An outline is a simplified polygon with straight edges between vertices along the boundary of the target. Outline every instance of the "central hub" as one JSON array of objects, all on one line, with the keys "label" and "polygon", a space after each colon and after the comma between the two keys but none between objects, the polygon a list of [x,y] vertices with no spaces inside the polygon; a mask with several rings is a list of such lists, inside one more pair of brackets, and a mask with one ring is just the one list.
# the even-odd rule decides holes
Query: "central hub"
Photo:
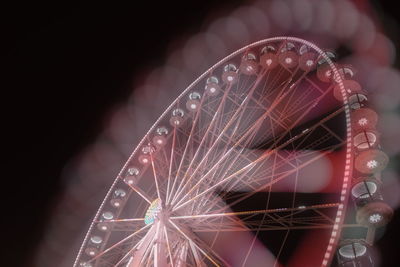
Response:
[{"label": "central hub", "polygon": [[146,212],[144,219],[144,221],[146,225],[153,224],[156,219],[160,219],[164,216],[162,207],[162,203],[160,199],[158,198],[152,202]]}]

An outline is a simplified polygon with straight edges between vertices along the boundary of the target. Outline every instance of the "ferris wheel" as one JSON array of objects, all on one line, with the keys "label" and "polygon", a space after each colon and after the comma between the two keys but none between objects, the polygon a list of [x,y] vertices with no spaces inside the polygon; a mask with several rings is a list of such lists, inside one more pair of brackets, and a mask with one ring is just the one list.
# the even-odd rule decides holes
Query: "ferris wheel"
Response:
[{"label": "ferris wheel", "polygon": [[[375,129],[377,114],[366,106],[367,95],[353,78],[352,68],[333,63],[334,54],[322,50],[310,42],[295,37],[276,37],[253,43],[233,53],[214,65],[186,88],[158,119],[136,147],[113,183],[90,226],[75,262],[75,267],[114,266],[171,266],[277,266],[288,264],[302,245],[312,243],[312,263],[327,267],[336,254],[341,265],[362,261],[374,230],[368,230],[366,242],[359,239],[340,240],[343,228],[362,227],[368,229],[385,224],[390,218],[392,211],[384,202],[379,192],[380,180],[379,172],[386,166],[388,158],[379,148],[378,135]],[[357,220],[353,225],[344,220],[351,197],[357,207]]]}]

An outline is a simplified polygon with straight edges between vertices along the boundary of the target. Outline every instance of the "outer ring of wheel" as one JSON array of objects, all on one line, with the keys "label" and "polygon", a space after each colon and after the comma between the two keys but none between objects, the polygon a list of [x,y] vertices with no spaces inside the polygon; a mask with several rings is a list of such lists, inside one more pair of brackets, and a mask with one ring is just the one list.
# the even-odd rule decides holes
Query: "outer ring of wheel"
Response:
[{"label": "outer ring of wheel", "polygon": [[261,40],[250,44],[237,50],[226,57],[219,61],[202,74],[185,89],[167,108],[159,117],[149,130],[144,136],[134,150],[124,165],[111,186],[100,206],[86,234],[78,253],[73,266],[78,267],[78,262],[88,241],[89,236],[95,226],[95,222],[99,217],[102,210],[107,200],[110,196],[116,184],[126,170],[133,157],[146,140],[146,138],[158,125],[161,119],[170,111],[180,98],[186,94],[200,81],[223,62],[227,61],[232,58],[254,46],[261,45],[265,43],[277,41],[292,41],[305,44],[314,50],[325,59],[333,72],[334,81],[339,85],[343,100],[346,123],[346,143],[345,170],[343,176],[343,182],[340,197],[341,204],[339,204],[330,238],[322,261],[321,266],[328,266],[330,263],[335,253],[336,246],[338,243],[341,231],[341,226],[343,223],[346,211],[346,205],[348,201],[351,184],[351,179],[353,164],[352,135],[350,109],[346,91],[341,77],[335,65],[330,58],[326,55],[324,51],[314,44],[301,38],[280,36]]}]

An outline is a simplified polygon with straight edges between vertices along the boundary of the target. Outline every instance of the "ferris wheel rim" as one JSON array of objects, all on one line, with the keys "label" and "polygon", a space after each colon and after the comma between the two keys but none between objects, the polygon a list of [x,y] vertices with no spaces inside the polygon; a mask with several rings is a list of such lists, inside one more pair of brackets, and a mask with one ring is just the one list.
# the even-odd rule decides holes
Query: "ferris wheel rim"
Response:
[{"label": "ferris wheel rim", "polygon": [[[225,62],[252,47],[258,46],[266,43],[278,41],[293,41],[308,45],[308,46],[316,51],[321,56],[325,59],[334,73],[335,77],[339,77],[336,81],[340,88],[342,93],[344,106],[346,117],[346,124],[347,128],[346,137],[347,143],[346,154],[351,154],[352,148],[350,144],[352,136],[351,129],[350,110],[347,99],[347,94],[343,84],[343,81],[336,67],[330,58],[325,53],[325,52],[313,43],[303,39],[295,37],[279,36],[280,37],[267,38],[250,44],[237,50],[220,60],[202,74],[188,86],[176,98],[165,110],[152,125],[144,136],[137,145],[131,154],[128,158],[110,187],[95,215],[86,234],[74,263],[74,266],[78,266],[78,261],[82,254],[83,250],[94,227],[106,202],[109,198],[117,183],[127,169],[128,165],[138,150],[146,141],[147,137],[151,134],[168,112],[170,112],[180,99],[185,95],[196,85],[216,68]],[[346,206],[342,203],[347,203],[350,187],[348,185],[349,175],[352,172],[347,168],[343,177],[343,181],[339,209],[343,215],[339,216],[339,221],[334,224],[332,229],[340,231],[341,226],[345,212]],[[334,236],[331,237],[322,265],[327,265],[332,257],[332,249],[337,244],[340,234],[336,231]],[[350,162],[345,165],[352,166],[352,157],[350,157]]]}]

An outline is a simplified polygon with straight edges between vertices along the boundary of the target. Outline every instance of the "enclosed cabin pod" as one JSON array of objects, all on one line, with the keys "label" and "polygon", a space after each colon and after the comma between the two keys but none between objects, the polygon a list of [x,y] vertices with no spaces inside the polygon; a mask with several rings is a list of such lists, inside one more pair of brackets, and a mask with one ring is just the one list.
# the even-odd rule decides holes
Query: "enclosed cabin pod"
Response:
[{"label": "enclosed cabin pod", "polygon": [[[372,148],[373,149],[368,149],[360,151],[355,155],[355,161],[354,165],[356,170],[362,174],[372,175],[380,172],[385,169],[388,163],[389,159],[387,155],[382,151],[380,149],[376,149]],[[363,142],[357,143],[360,148],[366,147],[366,146],[371,144],[371,139],[367,143]],[[366,133],[360,141],[368,140],[368,137],[365,137]]]},{"label": "enclosed cabin pod", "polygon": [[[360,108],[352,112],[352,120],[353,138],[353,142],[355,149],[356,155],[365,154],[373,154],[373,152],[369,152],[363,153],[365,151],[372,150],[376,150],[379,146],[379,135],[375,128],[378,119],[376,114],[373,110],[366,108]],[[364,174],[366,172],[361,170]]]},{"label": "enclosed cabin pod", "polygon": [[[344,88],[346,92],[349,97],[349,102],[351,97],[351,96],[355,94],[361,94],[366,95],[366,93],[362,88],[361,86],[357,81],[349,79],[350,80],[343,80],[342,83]],[[338,81],[336,85],[334,88],[334,96],[337,100],[341,101],[343,98],[341,88],[341,86],[339,82]],[[353,108],[356,109],[358,108]]]},{"label": "enclosed cabin pod", "polygon": [[127,192],[124,190],[120,188],[119,188],[115,190],[113,196],[112,194],[112,198],[110,201],[111,206],[112,206],[117,209],[121,207],[125,201],[127,196]]},{"label": "enclosed cabin pod", "polygon": [[363,177],[356,179],[351,190],[351,195],[357,209],[357,213],[356,217],[357,223],[369,227],[379,227],[387,224],[391,218],[393,214],[393,210],[384,202],[383,197],[381,193],[381,181],[374,176],[369,177]]},{"label": "enclosed cabin pod", "polygon": [[386,225],[391,219],[393,215],[393,211],[391,207],[386,203],[382,200],[375,200],[366,204],[357,210],[356,220],[360,224],[369,227],[380,227]]},{"label": "enclosed cabin pod", "polygon": [[337,256],[338,266],[343,267],[370,267],[374,266],[374,264],[371,255],[371,250],[369,245],[363,240],[343,240],[339,246],[338,245]]},{"label": "enclosed cabin pod", "polygon": [[233,84],[237,82],[238,78],[238,69],[236,65],[232,63],[225,65],[223,69],[222,79],[224,83],[229,84]]},{"label": "enclosed cabin pod", "polygon": [[355,68],[351,65],[346,64],[338,67],[338,71],[340,76],[343,80],[352,80],[354,77],[356,73],[356,72]]},{"label": "enclosed cabin pod", "polygon": [[310,71],[314,69],[316,67],[318,59],[319,56],[315,53],[311,51],[311,49],[306,45],[302,45],[299,50],[299,56],[300,54],[299,61],[299,68],[305,71]]},{"label": "enclosed cabin pod", "polygon": [[[330,66],[326,60],[325,58],[322,58],[318,61],[317,66],[317,76],[319,80],[326,83],[331,82],[331,81],[333,78],[333,73]],[[333,52],[328,51],[324,53],[334,62],[335,62],[337,57]],[[341,97],[340,100],[342,99]]]},{"label": "enclosed cabin pod", "polygon": [[348,99],[349,105],[352,110],[356,110],[361,108],[365,106],[368,100],[366,93],[361,92],[357,92],[355,93],[350,93]]},{"label": "enclosed cabin pod", "polygon": [[[376,112],[371,109],[363,107],[360,107],[352,110],[351,116],[353,135],[353,144],[355,148],[355,157],[354,164],[355,170],[364,175],[371,175],[379,173],[387,166],[389,159],[387,155],[382,151],[380,149],[378,132],[375,130],[378,119]],[[359,104],[355,106],[361,106],[360,102],[355,102],[352,104]]]},{"label": "enclosed cabin pod", "polygon": [[184,117],[185,113],[182,109],[178,108],[177,108],[172,111],[172,115],[170,119],[170,124],[175,127],[177,127],[182,126],[182,125],[184,121]]},{"label": "enclosed cabin pod", "polygon": [[267,45],[262,48],[260,52],[261,56],[260,57],[260,65],[267,70],[271,70],[275,68],[278,64],[277,49],[275,46],[271,45]]},{"label": "enclosed cabin pod", "polygon": [[188,99],[186,103],[186,106],[187,110],[193,112],[198,110],[200,106],[200,104],[201,94],[195,91],[190,93]]},{"label": "enclosed cabin pod", "polygon": [[137,180],[140,173],[139,168],[134,166],[130,166],[127,171],[124,179],[123,179],[126,184],[129,185],[133,185],[137,183]]},{"label": "enclosed cabin pod", "polygon": [[159,148],[165,145],[166,143],[166,138],[169,132],[167,128],[163,126],[161,126],[157,128],[155,132],[156,133],[153,138],[153,145],[154,145]]},{"label": "enclosed cabin pod", "polygon": [[381,182],[379,181],[374,177],[363,177],[356,179],[352,187],[351,194],[352,198],[355,203],[357,207],[361,207],[371,202],[375,201],[379,201],[383,200],[381,193],[380,186],[381,188]]},{"label": "enclosed cabin pod", "polygon": [[363,130],[355,133],[353,137],[353,142],[357,152],[366,151],[364,150],[375,148],[378,146],[379,142],[378,143],[379,136],[377,132],[373,130]]},{"label": "enclosed cabin pod", "polygon": [[278,59],[279,57],[279,62],[284,68],[291,69],[297,66],[298,65],[299,57],[296,51],[296,47],[293,43],[289,42],[288,42],[282,47],[281,48],[280,53]]},{"label": "enclosed cabin pod", "polygon": [[210,96],[213,96],[218,95],[218,94],[220,91],[219,79],[215,76],[211,76],[207,79],[205,89],[205,93]]},{"label": "enclosed cabin pod", "polygon": [[[105,234],[109,229],[107,225],[106,221],[112,220],[114,217],[114,213],[111,211],[107,211],[103,212],[100,218],[100,222],[98,226],[98,230],[94,232],[93,233],[89,238],[87,247],[85,250],[85,254],[91,258],[96,256],[99,252],[103,243]],[[81,265],[84,266],[91,266],[89,265]]]},{"label": "enclosed cabin pod", "polygon": [[257,73],[259,65],[258,66],[257,58],[255,54],[256,53],[248,52],[243,57],[241,61],[240,68],[239,68],[242,73],[246,75],[253,75]]},{"label": "enclosed cabin pod", "polygon": [[358,108],[360,109],[353,110],[351,114],[352,120],[352,127],[354,132],[359,132],[363,130],[366,131],[371,130],[375,130],[377,122],[378,122],[378,116],[376,112],[371,109],[367,108]]},{"label": "enclosed cabin pod", "polygon": [[379,227],[387,224],[391,218],[393,214],[393,210],[384,201],[383,197],[381,193],[381,183],[376,177],[372,176],[370,177],[362,177],[356,180],[353,185],[351,192],[352,198],[356,206],[357,210],[356,219],[357,223],[367,227]]}]

